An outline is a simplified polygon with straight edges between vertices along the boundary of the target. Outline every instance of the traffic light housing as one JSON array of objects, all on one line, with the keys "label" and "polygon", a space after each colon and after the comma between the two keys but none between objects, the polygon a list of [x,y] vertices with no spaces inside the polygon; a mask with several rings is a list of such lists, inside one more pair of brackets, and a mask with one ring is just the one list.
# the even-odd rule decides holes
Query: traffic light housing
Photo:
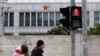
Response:
[{"label": "traffic light housing", "polygon": [[73,6],[73,7],[60,8],[60,14],[61,12],[64,17],[65,15],[65,19],[60,19],[60,23],[68,29],[73,29],[82,28],[82,7]]},{"label": "traffic light housing", "polygon": [[62,13],[63,17],[64,15],[66,19],[69,19],[70,13],[69,9],[70,11],[70,7],[65,7],[67,8],[60,8],[60,13]]},{"label": "traffic light housing", "polygon": [[60,23],[65,27],[68,29],[70,29],[70,26],[69,28],[70,24],[69,20],[65,19],[60,19]]},{"label": "traffic light housing", "polygon": [[82,7],[73,6],[75,7],[71,7],[71,28],[74,28],[72,29],[77,28],[82,28]]},{"label": "traffic light housing", "polygon": [[67,8],[60,8],[60,13],[62,13],[62,15],[66,18],[64,19],[60,19],[60,23],[65,27],[68,29],[70,29],[70,20],[69,15],[70,17],[69,7],[65,7]]}]

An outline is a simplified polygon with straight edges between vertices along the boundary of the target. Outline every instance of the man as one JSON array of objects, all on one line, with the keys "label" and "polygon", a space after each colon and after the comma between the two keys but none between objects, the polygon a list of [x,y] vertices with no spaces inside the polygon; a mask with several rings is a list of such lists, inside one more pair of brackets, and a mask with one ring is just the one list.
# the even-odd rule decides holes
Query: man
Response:
[{"label": "man", "polygon": [[45,52],[43,50],[45,46],[43,41],[42,40],[38,40],[37,43],[36,47],[32,50],[32,52],[31,56],[43,56],[43,52]]}]

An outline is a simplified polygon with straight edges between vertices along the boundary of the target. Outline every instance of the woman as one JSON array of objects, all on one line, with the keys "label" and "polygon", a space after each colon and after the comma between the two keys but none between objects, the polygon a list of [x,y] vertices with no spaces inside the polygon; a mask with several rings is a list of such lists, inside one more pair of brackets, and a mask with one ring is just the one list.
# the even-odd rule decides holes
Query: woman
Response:
[{"label": "woman", "polygon": [[21,48],[21,55],[19,56],[28,56],[28,46],[26,45],[22,45]]}]

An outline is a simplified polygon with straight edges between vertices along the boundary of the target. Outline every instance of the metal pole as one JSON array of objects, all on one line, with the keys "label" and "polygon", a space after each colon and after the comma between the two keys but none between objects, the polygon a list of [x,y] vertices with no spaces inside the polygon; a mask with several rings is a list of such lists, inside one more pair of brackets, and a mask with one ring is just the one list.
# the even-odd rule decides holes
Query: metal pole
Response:
[{"label": "metal pole", "polygon": [[71,6],[75,6],[75,0],[71,0]]},{"label": "metal pole", "polygon": [[[75,31],[71,29],[70,33],[71,35],[71,56],[75,56]],[[71,0],[70,3],[71,3],[71,7],[74,6],[75,6],[75,0]],[[70,21],[71,19],[71,14],[70,16]],[[71,9],[70,10],[71,12]]]},{"label": "metal pole", "polygon": [[4,31],[3,26],[4,28],[3,19],[3,12],[4,0],[0,0],[0,34],[1,36],[4,35]]},{"label": "metal pole", "polygon": [[72,29],[70,32],[71,36],[71,56],[75,56],[75,33]]},{"label": "metal pole", "polygon": [[82,25],[82,31],[83,43],[83,56],[88,56],[88,52],[87,39],[87,21],[86,8],[86,0],[82,0],[82,14],[83,12],[82,17],[82,23],[83,27]]}]

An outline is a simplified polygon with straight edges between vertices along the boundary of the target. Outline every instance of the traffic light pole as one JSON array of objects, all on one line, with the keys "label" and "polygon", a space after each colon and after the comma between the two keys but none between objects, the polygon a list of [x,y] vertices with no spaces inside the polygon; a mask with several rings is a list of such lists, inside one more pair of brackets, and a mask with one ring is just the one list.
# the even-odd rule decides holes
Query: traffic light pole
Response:
[{"label": "traffic light pole", "polygon": [[83,43],[83,56],[88,56],[88,52],[87,39],[87,21],[86,8],[86,0],[82,0],[82,23],[83,27],[82,25],[82,31]]},{"label": "traffic light pole", "polygon": [[[71,41],[71,56],[75,56],[75,31],[71,29],[70,29]],[[70,4],[71,2],[71,7],[74,6],[75,6],[75,0],[71,0]],[[71,14],[70,15],[70,22],[71,20]],[[71,8],[70,11],[71,12]],[[70,28],[71,28],[71,27],[70,26]]]},{"label": "traffic light pole", "polygon": [[71,56],[75,56],[75,31],[73,30],[70,31],[71,39]]}]

